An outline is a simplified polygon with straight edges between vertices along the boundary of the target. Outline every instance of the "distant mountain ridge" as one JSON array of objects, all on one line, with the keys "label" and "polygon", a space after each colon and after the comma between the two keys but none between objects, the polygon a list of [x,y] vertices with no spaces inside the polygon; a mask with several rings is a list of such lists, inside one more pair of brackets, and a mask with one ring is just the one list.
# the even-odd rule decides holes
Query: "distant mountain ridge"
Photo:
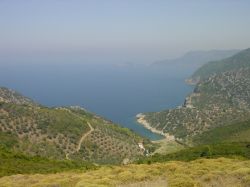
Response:
[{"label": "distant mountain ridge", "polygon": [[182,56],[177,58],[171,59],[166,59],[154,62],[152,65],[167,65],[171,63],[193,63],[202,65],[210,61],[212,61],[226,58],[232,56],[237,53],[241,51],[242,50],[235,49],[231,49],[233,50],[217,50],[199,51],[190,51],[186,53]]},{"label": "distant mountain ridge", "polygon": [[199,69],[195,71],[193,75],[191,76],[190,81],[191,82],[197,83],[198,82],[201,80],[207,79],[210,76],[214,74],[217,74],[225,71],[236,70],[241,68],[245,68],[250,67],[250,61],[249,63],[250,55],[250,48],[247,49],[242,51],[238,53],[237,54],[222,60],[216,61],[212,61],[199,68]]},{"label": "distant mountain ridge", "polygon": [[172,69],[177,72],[179,71],[183,71],[187,72],[187,76],[189,76],[194,73],[195,69],[196,70],[208,62],[212,61],[219,60],[230,57],[239,52],[241,50],[233,49],[231,50],[219,50],[199,51],[192,51],[188,52],[182,56],[174,59],[167,59],[158,61],[151,64],[151,67],[160,68],[165,68]]}]

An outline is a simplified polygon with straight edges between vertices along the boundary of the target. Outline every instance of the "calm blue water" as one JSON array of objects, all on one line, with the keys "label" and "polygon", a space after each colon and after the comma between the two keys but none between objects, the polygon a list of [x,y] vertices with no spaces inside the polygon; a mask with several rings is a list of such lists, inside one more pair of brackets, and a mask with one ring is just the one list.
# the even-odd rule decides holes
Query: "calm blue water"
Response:
[{"label": "calm blue water", "polygon": [[186,95],[192,91],[192,88],[184,83],[184,80],[189,73],[184,70],[175,69],[170,67],[165,69],[148,67],[143,65],[131,66],[117,66],[107,63],[101,65],[86,63],[73,62],[69,63],[63,63],[35,62],[37,63],[19,61],[19,62],[6,61],[0,63],[0,85],[15,89],[27,96],[32,98],[40,103],[50,106],[67,105],[79,105],[89,110],[105,117],[124,126],[134,130],[136,132],[153,140],[159,139],[162,137],[152,133],[135,122],[135,115],[141,112],[158,111],[169,108],[172,108],[182,104]]}]

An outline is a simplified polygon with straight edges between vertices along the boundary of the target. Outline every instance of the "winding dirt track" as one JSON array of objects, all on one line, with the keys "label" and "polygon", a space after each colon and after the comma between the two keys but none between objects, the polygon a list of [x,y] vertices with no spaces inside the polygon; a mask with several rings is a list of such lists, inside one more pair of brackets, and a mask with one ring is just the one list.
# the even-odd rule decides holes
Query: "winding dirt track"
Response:
[{"label": "winding dirt track", "polygon": [[[81,146],[82,142],[86,139],[86,137],[94,131],[94,129],[88,121],[87,123],[90,129],[88,132],[83,134],[79,141],[76,149],[75,152],[79,152],[80,148],[81,150]],[[65,110],[77,117],[80,117],[69,110],[67,109],[63,109]],[[70,160],[69,155],[69,153],[66,154],[66,159]],[[85,122],[85,121],[81,116],[80,118]]]},{"label": "winding dirt track", "polygon": [[81,147],[82,142],[86,139],[86,137],[94,131],[94,129],[88,121],[87,123],[90,129],[87,133],[84,133],[79,141],[78,146],[77,144],[76,152],[80,152],[79,151]]},{"label": "winding dirt track", "polygon": [[[79,152],[80,148],[81,150],[81,145],[83,141],[87,138],[87,136],[93,132],[94,130],[94,129],[88,121],[87,123],[90,129],[87,133],[84,133],[79,141],[76,149],[75,152]],[[66,154],[66,159],[69,160],[70,160],[69,155],[69,153]]]}]

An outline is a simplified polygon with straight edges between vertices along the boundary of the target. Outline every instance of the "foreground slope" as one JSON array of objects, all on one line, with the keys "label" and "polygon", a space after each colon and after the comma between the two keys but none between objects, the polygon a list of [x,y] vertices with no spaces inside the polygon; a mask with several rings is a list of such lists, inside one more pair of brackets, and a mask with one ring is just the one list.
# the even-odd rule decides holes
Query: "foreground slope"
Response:
[{"label": "foreground slope", "polygon": [[95,169],[97,167],[94,164],[82,161],[60,160],[50,159],[38,156],[33,156],[27,155],[11,150],[7,149],[3,147],[0,147],[0,177],[12,175],[17,174],[25,174],[44,173],[42,174],[49,173],[54,173],[66,171],[83,171],[91,169]]},{"label": "foreground slope", "polygon": [[66,107],[50,108],[37,104],[31,100],[13,91],[6,88],[0,88],[0,136],[1,140],[0,145],[10,149],[30,155],[37,155],[49,158],[56,159],[85,160],[100,163],[121,163],[124,159],[128,160],[132,160],[141,155],[143,155],[143,151],[139,148],[138,143],[145,141],[144,139],[129,130],[114,124],[113,123],[87,111],[79,107]]},{"label": "foreground slope", "polygon": [[[250,116],[250,49],[247,49],[230,58],[217,62],[216,64],[219,68],[213,73],[210,72],[208,78],[201,79],[197,84],[192,94],[187,97],[182,107],[177,108],[160,112],[145,113],[138,116],[138,121],[145,125],[147,127],[159,133],[164,133],[166,136],[176,140],[183,140],[187,143],[194,137],[213,129],[232,124],[239,124],[238,122],[249,120]],[[246,126],[247,130],[250,127]],[[210,62],[207,66],[209,66]]]},{"label": "foreground slope", "polygon": [[184,187],[207,186],[222,187],[220,186],[235,187],[237,186],[246,187],[250,185],[250,160],[233,159],[219,158],[217,159],[199,159],[194,161],[188,162],[173,161],[164,163],[155,163],[150,165],[146,164],[122,166],[104,166],[97,170],[85,172],[67,172],[55,174],[48,174],[44,175],[40,174],[32,175],[14,175],[0,178],[0,182],[1,186],[23,187],[28,186],[62,186],[66,187],[70,186],[107,187],[113,186],[128,187],[144,186],[159,187],[167,186],[174,187]]}]

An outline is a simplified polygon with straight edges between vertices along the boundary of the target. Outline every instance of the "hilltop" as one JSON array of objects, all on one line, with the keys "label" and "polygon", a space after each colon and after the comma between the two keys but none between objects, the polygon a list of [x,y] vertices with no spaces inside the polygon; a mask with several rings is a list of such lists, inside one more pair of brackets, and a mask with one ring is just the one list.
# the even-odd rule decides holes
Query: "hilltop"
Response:
[{"label": "hilltop", "polygon": [[131,161],[145,154],[145,151],[138,146],[140,142],[146,147],[152,145],[149,141],[139,136],[130,130],[113,123],[80,107],[59,107],[51,108],[38,104],[30,99],[12,90],[5,88],[0,88],[0,146],[32,156],[40,156],[51,159],[88,161],[98,163],[120,163],[124,160]]},{"label": "hilltop", "polygon": [[[242,124],[238,122],[243,122],[249,120],[250,112],[250,49],[246,49],[231,57],[215,62],[211,62],[205,65],[192,76],[195,77],[199,76],[199,80],[195,87],[193,92],[186,98],[184,104],[180,107],[159,112],[143,113],[138,119],[143,125],[152,128],[157,131],[166,135],[166,137],[170,137],[175,140],[184,142],[188,144],[192,144],[199,140],[195,137],[202,136],[203,133],[214,132],[221,127],[228,126],[225,128],[233,127],[233,124]],[[249,126],[245,125],[243,129],[245,130],[250,128]],[[202,70],[206,70],[204,74]]]},{"label": "hilltop", "polygon": [[9,103],[20,105],[37,105],[34,101],[29,98],[26,97],[15,91],[4,87],[0,87],[0,102]]},{"label": "hilltop", "polygon": [[242,51],[241,51],[238,53],[232,56],[232,55],[229,57],[218,61],[212,61],[208,63],[207,63],[194,72],[194,73],[188,81],[194,83],[194,84],[199,82],[208,78],[212,75],[214,74],[218,74],[226,71],[237,70],[243,68],[245,68],[250,67],[250,61],[249,63],[250,55],[250,48],[247,49]]}]

